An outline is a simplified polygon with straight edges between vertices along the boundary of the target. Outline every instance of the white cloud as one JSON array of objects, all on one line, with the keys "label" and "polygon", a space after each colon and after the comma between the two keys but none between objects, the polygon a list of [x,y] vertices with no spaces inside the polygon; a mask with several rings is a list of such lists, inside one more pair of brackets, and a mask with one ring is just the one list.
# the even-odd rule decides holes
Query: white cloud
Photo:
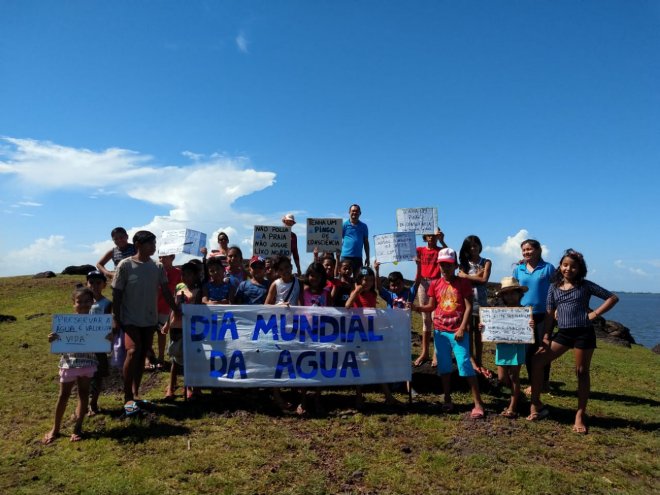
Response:
[{"label": "white cloud", "polygon": [[619,269],[627,271],[627,272],[640,277],[649,277],[649,274],[641,268],[631,266],[623,260],[618,259],[614,261],[614,266]]},{"label": "white cloud", "polygon": [[[494,246],[485,246],[482,251],[491,258],[493,263],[493,269],[491,281],[496,282],[503,276],[511,276],[513,267],[521,258],[521,243],[525,240],[531,238],[527,229],[522,229],[512,236],[508,236],[500,245]],[[549,257],[550,251],[548,247],[542,244],[542,256],[546,259]]]},{"label": "white cloud", "polygon": [[[224,231],[237,241],[251,235],[254,224],[279,224],[281,214],[274,213],[266,215],[236,211],[232,204],[238,199],[272,186],[275,182],[275,173],[252,169],[247,158],[232,158],[218,153],[207,157],[189,151],[185,154],[195,162],[184,166],[168,166],[156,164],[151,157],[137,152],[115,148],[97,151],[67,147],[48,142],[27,139],[1,138],[6,144],[0,147],[0,172],[35,192],[35,188],[51,191],[79,191],[87,196],[114,194],[165,207],[169,210],[167,214],[155,217],[144,225],[125,226],[131,236],[139,229],[151,230],[158,235],[164,230],[187,228],[209,233],[209,245],[215,248],[219,222]],[[3,263],[0,267],[0,274],[33,272],[33,256],[28,263],[19,256],[12,258],[16,264]],[[98,239],[92,246],[95,260],[112,246],[110,240]],[[47,270],[59,263],[58,256],[51,256],[52,261]],[[74,264],[82,264],[79,253]],[[34,245],[26,247],[30,252],[35,249]]]},{"label": "white cloud", "polygon": [[29,201],[23,201],[16,203],[21,206],[32,207],[37,207],[44,206],[40,203]]},{"label": "white cloud", "polygon": [[31,245],[5,253],[0,258],[0,272],[4,276],[36,273],[49,270],[60,273],[68,265],[95,264],[96,258],[88,253],[73,250],[66,242],[64,236],[58,235],[50,235],[49,237],[36,239]]},{"label": "white cloud", "polygon": [[237,46],[240,52],[245,54],[249,53],[248,46],[248,41],[244,33],[240,32],[236,37],[235,40]]}]

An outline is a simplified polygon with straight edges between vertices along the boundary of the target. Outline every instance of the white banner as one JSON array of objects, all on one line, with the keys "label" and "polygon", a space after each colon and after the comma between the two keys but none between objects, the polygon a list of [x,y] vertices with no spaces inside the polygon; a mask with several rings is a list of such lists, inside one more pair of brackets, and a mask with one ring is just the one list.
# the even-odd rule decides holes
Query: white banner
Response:
[{"label": "white banner", "polygon": [[51,353],[89,353],[93,352],[108,353],[111,349],[111,342],[106,337],[111,331],[112,315],[108,314],[99,315],[89,314],[55,314],[52,319],[51,332],[58,334],[59,339],[51,342]]},{"label": "white banner", "polygon": [[200,249],[206,246],[206,242],[207,238],[205,233],[188,229],[173,230],[163,231],[161,238],[158,244],[158,254],[161,256],[184,253],[196,256],[202,256]]},{"label": "white banner", "polygon": [[421,208],[405,208],[396,210],[397,226],[397,231],[402,232],[414,232],[419,235],[428,234],[435,234],[438,227],[438,217],[437,208],[431,207],[425,207]]},{"label": "white banner", "polygon": [[394,233],[374,235],[375,257],[380,263],[393,262],[412,260],[417,256],[416,249],[416,237],[414,232],[396,232]]},{"label": "white banner", "polygon": [[350,309],[322,307],[248,306],[229,306],[183,305],[183,329],[185,385],[205,387],[276,387],[350,385],[409,381],[411,377],[411,323],[409,311],[393,309]]},{"label": "white banner", "polygon": [[291,256],[291,228],[284,226],[271,226],[255,225],[253,237],[253,255],[260,255],[266,257],[277,255]]},{"label": "white banner", "polygon": [[534,333],[530,323],[532,319],[532,311],[531,307],[480,307],[480,320],[484,327],[482,331],[482,340],[486,342],[509,343],[534,343]]},{"label": "white banner", "polygon": [[307,218],[307,247],[306,252],[311,253],[317,247],[319,251],[334,252],[342,249],[342,230],[343,220],[340,218]]}]

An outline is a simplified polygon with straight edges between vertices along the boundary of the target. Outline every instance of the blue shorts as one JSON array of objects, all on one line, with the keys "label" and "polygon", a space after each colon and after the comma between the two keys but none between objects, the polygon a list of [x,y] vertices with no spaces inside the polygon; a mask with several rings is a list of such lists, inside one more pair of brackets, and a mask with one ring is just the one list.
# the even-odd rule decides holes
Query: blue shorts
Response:
[{"label": "blue shorts", "polygon": [[498,343],[496,346],[496,353],[495,364],[499,366],[517,366],[525,363],[527,344],[520,344]]},{"label": "blue shorts", "polygon": [[455,340],[453,332],[442,331],[434,329],[434,344],[438,365],[438,375],[447,374],[452,372],[452,351],[456,360],[459,375],[463,377],[468,377],[475,376],[476,373],[471,363],[470,356],[470,339],[469,332],[464,332],[463,340]]}]

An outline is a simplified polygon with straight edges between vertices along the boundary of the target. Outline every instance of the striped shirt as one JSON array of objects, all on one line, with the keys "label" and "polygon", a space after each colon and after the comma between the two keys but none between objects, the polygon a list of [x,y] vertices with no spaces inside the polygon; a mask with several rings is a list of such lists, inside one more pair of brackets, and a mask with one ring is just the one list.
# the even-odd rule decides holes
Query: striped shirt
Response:
[{"label": "striped shirt", "polygon": [[580,285],[564,291],[555,285],[551,285],[547,299],[547,311],[550,312],[557,310],[557,321],[559,329],[587,327],[591,325],[588,318],[590,297],[593,295],[604,300],[614,295],[609,291],[588,280],[584,280]]}]

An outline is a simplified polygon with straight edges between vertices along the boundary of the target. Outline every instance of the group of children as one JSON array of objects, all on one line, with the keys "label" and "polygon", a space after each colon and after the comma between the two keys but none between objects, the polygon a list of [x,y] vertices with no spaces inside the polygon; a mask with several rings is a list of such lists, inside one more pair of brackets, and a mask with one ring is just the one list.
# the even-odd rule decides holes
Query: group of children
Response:
[{"label": "group of children", "polygon": [[[167,268],[169,284],[173,286],[177,304],[228,304],[314,306],[332,306],[346,308],[376,308],[379,294],[388,307],[422,313],[422,352],[413,365],[418,366],[428,360],[432,329],[435,350],[432,365],[438,368],[444,393],[443,412],[454,410],[450,387],[453,355],[460,376],[465,377],[471,389],[474,405],[469,417],[476,419],[484,418],[485,412],[476,375],[488,376],[489,372],[482,364],[481,326],[478,320],[478,307],[488,305],[486,287],[492,264],[481,256],[482,244],[477,236],[467,236],[458,254],[444,243],[444,233],[439,230],[434,234],[425,236],[426,246],[418,248],[417,274],[413,287],[405,287],[401,272],[391,272],[387,278],[388,287],[380,286],[379,261],[374,262],[375,271],[365,265],[356,272],[350,260],[343,260],[331,253],[314,253],[314,260],[301,278],[294,276],[291,258],[281,255],[270,259],[252,256],[245,270],[241,248],[229,246],[227,234],[218,234],[219,249],[205,254],[203,260],[192,260],[176,270],[172,265],[174,256],[159,258]],[[571,348],[575,348],[578,383],[578,409],[574,431],[586,433],[586,405],[589,392],[589,366],[595,343],[595,336],[589,322],[613,307],[617,300],[615,295],[586,280],[586,265],[580,253],[568,250],[562,258],[549,294],[543,345],[536,355],[531,377],[532,392],[530,420],[542,419],[549,413],[540,401],[544,366]],[[98,397],[102,378],[107,372],[107,356],[90,354],[64,354],[60,361],[60,394],[57,402],[54,427],[44,436],[44,443],[50,443],[58,436],[65,407],[74,383],[78,385],[78,402],[72,442],[81,439],[83,415],[98,413]],[[101,294],[108,276],[113,274],[103,267],[112,258],[117,264],[122,255],[130,256],[131,250],[125,230],[118,228],[111,233],[116,246],[99,261],[98,269],[87,276],[87,288],[76,289],[73,294],[74,312],[81,314],[91,312],[110,313],[111,303]],[[496,344],[496,358],[499,382],[511,387],[511,398],[502,415],[508,418],[517,418],[520,392],[520,369],[525,360],[526,344]],[[171,358],[170,378],[165,395],[165,400],[175,400],[178,376],[183,366],[181,311],[168,311],[159,316],[160,335],[171,335],[168,353]],[[504,277],[498,295],[503,306],[518,307],[527,288],[512,277]],[[606,300],[596,311],[587,312],[591,294]],[[303,390],[297,412],[306,413],[308,393]],[[385,383],[382,388],[387,404],[398,404]],[[283,401],[278,389],[273,389],[274,400],[283,408],[290,407]],[[559,321],[559,334],[551,341],[555,318]],[[362,392],[358,386],[356,393],[357,405],[363,404]],[[315,394],[317,410],[320,409],[320,391]],[[190,398],[199,392],[189,389],[184,391]],[[114,340],[118,339],[120,329],[114,329]],[[59,337],[49,334],[49,342]]]}]

